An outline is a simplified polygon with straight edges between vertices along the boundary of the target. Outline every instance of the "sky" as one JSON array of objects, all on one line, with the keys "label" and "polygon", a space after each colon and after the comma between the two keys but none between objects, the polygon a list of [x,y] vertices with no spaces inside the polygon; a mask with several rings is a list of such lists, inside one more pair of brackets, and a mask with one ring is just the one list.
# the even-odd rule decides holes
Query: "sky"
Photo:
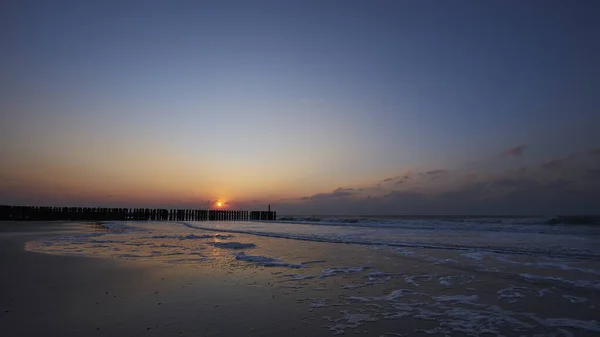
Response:
[{"label": "sky", "polygon": [[598,1],[398,1],[394,0],[178,1],[29,1],[5,0],[0,5],[0,157],[0,204],[129,207],[200,207],[218,199],[233,209],[263,209],[269,204],[281,214],[513,214],[600,213],[600,26]]}]

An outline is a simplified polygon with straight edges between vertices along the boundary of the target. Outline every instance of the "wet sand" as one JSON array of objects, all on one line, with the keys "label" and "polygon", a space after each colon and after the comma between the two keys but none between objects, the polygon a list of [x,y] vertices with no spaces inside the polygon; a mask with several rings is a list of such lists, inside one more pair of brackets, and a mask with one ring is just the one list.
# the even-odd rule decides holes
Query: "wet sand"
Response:
[{"label": "wet sand", "polygon": [[0,328],[12,336],[76,336],[96,334],[100,336],[162,336],[166,335],[221,336],[321,336],[346,335],[385,336],[478,336],[597,336],[600,332],[596,308],[600,304],[599,263],[594,261],[560,260],[528,256],[446,250],[399,248],[304,241],[174,227],[150,233],[102,233],[98,236],[84,237],[72,236],[73,232],[88,233],[96,229],[88,224],[68,225],[29,223],[5,224],[0,247],[2,275],[11,275],[2,279]]},{"label": "wet sand", "polygon": [[272,336],[285,334],[295,336],[324,336],[329,334],[321,329],[305,325],[298,315],[309,316],[304,305],[283,302],[275,298],[269,284],[246,286],[241,283],[255,271],[242,272],[236,276],[229,271],[186,265],[168,265],[152,262],[51,255],[25,251],[24,246],[27,241],[77,233],[80,227],[47,223],[22,223],[0,223],[0,289],[0,330],[4,336],[249,336]]}]

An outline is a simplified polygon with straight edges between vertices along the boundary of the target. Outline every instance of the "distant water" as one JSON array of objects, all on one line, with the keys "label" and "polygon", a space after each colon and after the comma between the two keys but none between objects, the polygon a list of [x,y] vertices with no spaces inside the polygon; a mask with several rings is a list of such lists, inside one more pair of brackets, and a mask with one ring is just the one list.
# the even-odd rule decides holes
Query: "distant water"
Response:
[{"label": "distant water", "polygon": [[580,216],[556,217],[522,217],[488,216],[484,217],[462,216],[288,216],[282,216],[275,222],[187,222],[181,223],[190,228],[310,241],[353,244],[462,250],[483,250],[491,252],[517,254],[591,259],[600,261],[600,228],[597,217]]},{"label": "distant water", "polygon": [[400,226],[413,224],[422,225],[433,223],[440,225],[445,223],[452,224],[460,223],[484,225],[493,224],[522,225],[600,225],[600,216],[580,215],[536,216],[485,215],[487,216],[475,215],[308,215],[283,215],[278,217],[278,221],[298,223],[329,224],[361,224],[377,226],[396,225]]}]

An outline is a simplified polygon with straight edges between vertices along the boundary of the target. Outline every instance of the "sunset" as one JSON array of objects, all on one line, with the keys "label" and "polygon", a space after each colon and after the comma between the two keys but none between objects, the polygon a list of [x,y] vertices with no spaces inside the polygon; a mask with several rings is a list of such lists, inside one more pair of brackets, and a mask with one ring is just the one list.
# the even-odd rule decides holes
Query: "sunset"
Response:
[{"label": "sunset", "polygon": [[600,261],[600,2],[589,0],[451,0],[204,0],[194,1],[4,0],[0,5],[0,113],[0,260],[0,334],[8,336],[352,336],[600,336],[598,316]]},{"label": "sunset", "polygon": [[[233,7],[221,2],[158,2],[141,7],[125,2],[9,2],[2,6],[7,19],[2,41],[8,54],[2,58],[3,114],[0,153],[4,159],[0,172],[0,203],[57,205],[155,207],[185,207],[225,196],[247,209],[269,203],[293,213],[372,213],[378,210],[362,202],[369,196],[383,198],[388,205],[384,212],[394,214],[403,203],[394,201],[394,193],[427,194],[435,203],[423,205],[413,213],[445,213],[439,205],[443,193],[465,193],[471,187],[463,182],[475,174],[483,185],[501,176],[534,180],[541,186],[563,179],[573,184],[552,190],[514,189],[518,195],[535,194],[531,210],[517,208],[501,195],[493,201],[478,196],[466,201],[456,212],[471,213],[483,206],[493,213],[595,213],[595,206],[584,201],[598,191],[598,139],[594,125],[599,125],[598,96],[590,89],[600,86],[595,63],[598,50],[597,27],[586,4],[570,7],[565,1],[549,4],[484,1],[429,5],[416,1],[400,3],[385,1],[372,5],[358,1],[341,8],[334,2],[316,5],[271,2],[258,12],[250,3],[236,1]],[[381,181],[409,171],[419,174],[443,169],[454,185],[414,180],[413,184],[378,186]],[[327,194],[338,188],[364,189],[370,192],[353,194],[353,199],[301,202],[304,197]],[[544,163],[563,158],[560,168],[543,169]],[[502,153],[521,147],[521,152]],[[526,174],[514,173],[524,167]],[[326,202],[330,211],[321,209]]]}]

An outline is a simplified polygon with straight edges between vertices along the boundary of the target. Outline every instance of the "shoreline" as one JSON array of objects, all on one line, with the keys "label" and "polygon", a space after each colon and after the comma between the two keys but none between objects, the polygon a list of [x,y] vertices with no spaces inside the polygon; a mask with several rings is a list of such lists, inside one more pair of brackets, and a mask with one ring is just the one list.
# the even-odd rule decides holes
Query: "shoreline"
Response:
[{"label": "shoreline", "polygon": [[1,247],[3,275],[13,270],[11,278],[3,279],[0,302],[15,305],[0,317],[2,328],[18,335],[76,336],[97,333],[101,335],[126,335],[281,336],[330,336],[335,335],[396,336],[400,334],[415,336],[444,335],[461,336],[486,329],[509,336],[532,336],[536,334],[595,336],[600,330],[593,313],[600,304],[600,285],[595,283],[600,272],[600,265],[592,261],[559,260],[547,257],[517,256],[487,252],[469,252],[409,247],[370,246],[291,240],[240,233],[230,234],[185,227],[175,223],[139,223],[141,231],[94,232],[89,224],[55,225],[45,232],[42,225],[29,223],[20,234],[0,232],[0,241],[12,243]]}]

